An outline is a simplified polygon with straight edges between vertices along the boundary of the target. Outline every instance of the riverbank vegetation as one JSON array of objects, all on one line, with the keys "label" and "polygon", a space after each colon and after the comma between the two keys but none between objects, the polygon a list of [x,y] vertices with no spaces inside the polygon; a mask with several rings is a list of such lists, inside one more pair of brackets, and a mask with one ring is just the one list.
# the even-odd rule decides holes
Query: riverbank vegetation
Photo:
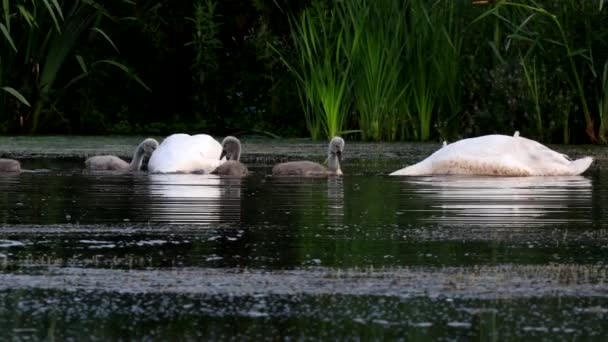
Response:
[{"label": "riverbank vegetation", "polygon": [[42,0],[3,0],[0,18],[0,134],[166,134],[174,132],[211,132],[216,135],[258,133],[274,136],[308,136],[320,140],[339,133],[350,139],[377,141],[454,139],[491,133],[520,134],[548,143],[608,143],[608,25],[608,2],[601,0],[566,1],[379,0],[375,1],[255,0],[177,2],[166,0],[124,0],[115,2]]}]

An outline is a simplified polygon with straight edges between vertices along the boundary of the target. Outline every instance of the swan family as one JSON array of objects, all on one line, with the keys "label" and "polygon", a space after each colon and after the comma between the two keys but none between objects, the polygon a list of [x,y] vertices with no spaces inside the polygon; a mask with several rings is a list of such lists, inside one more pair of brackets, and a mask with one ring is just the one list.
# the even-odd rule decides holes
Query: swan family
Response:
[{"label": "swan family", "polygon": [[[574,160],[535,141],[520,136],[518,131],[512,136],[494,134],[460,140],[450,144],[444,142],[441,148],[420,162],[390,173],[391,176],[462,175],[497,176],[565,176],[580,175],[588,169],[593,161],[590,156]],[[195,173],[242,177],[248,175],[248,169],[240,160],[242,150],[240,141],[234,136],[226,136],[221,143],[211,136],[206,134],[191,135],[181,133],[168,136],[160,144],[155,139],[146,138],[136,148],[130,163],[112,155],[104,155],[89,157],[85,162],[85,168],[92,170],[108,170],[139,171],[145,157],[149,158],[148,173]],[[329,143],[326,162],[327,166],[311,161],[292,161],[276,164],[272,169],[272,176],[318,177],[343,176],[341,165],[345,142],[342,137],[333,137]],[[0,173],[17,173],[22,171],[19,161],[11,159],[0,159]]]}]

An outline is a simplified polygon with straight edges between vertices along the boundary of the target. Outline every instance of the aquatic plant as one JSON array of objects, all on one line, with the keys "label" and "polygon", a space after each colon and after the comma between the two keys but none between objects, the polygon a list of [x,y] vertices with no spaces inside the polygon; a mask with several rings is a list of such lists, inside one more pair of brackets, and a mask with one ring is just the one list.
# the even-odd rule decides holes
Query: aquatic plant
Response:
[{"label": "aquatic plant", "polygon": [[601,89],[598,96],[598,109],[600,120],[599,136],[600,140],[604,143],[608,143],[608,84],[608,60],[607,58],[604,64],[601,81]]},{"label": "aquatic plant", "polygon": [[[0,106],[6,114],[11,107],[18,114],[21,126],[31,133],[35,133],[40,125],[50,114],[56,112],[55,105],[68,88],[91,73],[92,69],[101,65],[110,65],[125,72],[145,88],[145,84],[124,65],[114,60],[102,59],[87,64],[82,56],[74,53],[77,43],[86,32],[90,32],[90,38],[97,37],[103,40],[118,52],[118,49],[110,37],[100,26],[102,18],[115,20],[103,6],[92,0],[77,0],[69,7],[56,1],[43,0],[26,3],[12,2],[5,0],[2,7],[4,15],[0,23],[1,39],[8,43],[0,45],[0,86],[5,91],[0,100]],[[73,57],[80,67],[80,74],[70,78],[59,87],[55,86],[63,66],[67,63],[69,57]],[[66,75],[61,75],[61,79],[66,79]],[[28,107],[25,111],[21,105]]]},{"label": "aquatic plant", "polygon": [[[573,49],[574,41],[567,35],[562,23],[557,15],[547,10],[537,3],[527,4],[505,1],[501,1],[496,3],[493,7],[481,15],[477,20],[484,18],[490,15],[494,15],[500,20],[508,21],[510,26],[514,28],[513,32],[509,36],[510,39],[519,40],[528,43],[528,52],[537,46],[541,41],[555,45],[563,48],[563,56],[567,59],[573,80],[573,86],[577,93],[586,125],[586,133],[592,142],[598,142],[596,135],[593,120],[587,101],[587,97],[577,63],[574,59],[577,57],[585,59],[589,59],[588,52],[586,49]],[[534,31],[528,32],[524,29],[538,16],[544,18],[548,18],[557,30],[559,36],[555,38],[550,36],[551,29],[547,29],[541,33]],[[522,9],[530,13],[525,18],[518,23],[510,21],[503,16],[500,16],[497,11],[501,7],[509,7],[517,9]],[[576,3],[571,1],[559,4],[567,8],[576,8]],[[560,9],[565,13],[568,12],[563,8]]]},{"label": "aquatic plant", "polygon": [[534,105],[535,114],[534,119],[539,140],[543,141],[544,134],[543,129],[542,111],[540,103],[541,99],[545,94],[545,80],[542,66],[537,69],[536,60],[528,61],[525,58],[521,57],[521,65],[523,69],[525,78],[529,91],[530,96]]},{"label": "aquatic plant", "polygon": [[327,9],[322,2],[316,2],[309,8],[304,10],[298,18],[292,18],[291,22],[293,42],[297,57],[295,63],[289,63],[286,59],[282,58],[287,67],[294,73],[298,81],[299,93],[306,115],[307,127],[313,139],[329,138],[342,133],[350,105],[349,93],[351,85],[350,72],[353,64],[351,57],[356,50],[360,35],[360,28],[356,27],[352,30],[344,25],[351,14],[339,3]]},{"label": "aquatic plant", "polygon": [[444,109],[442,99],[447,99],[448,109],[450,116],[458,115],[460,110],[459,63],[462,40],[460,29],[456,20],[456,11],[457,3],[450,1],[437,1],[430,3],[420,0],[411,0],[409,7],[409,22],[406,39],[408,43],[404,56],[405,62],[408,66],[407,75],[410,82],[409,99],[411,106],[411,112],[417,116],[419,127],[418,136],[419,140],[425,141],[430,138],[433,115],[441,113]]},{"label": "aquatic plant", "polygon": [[354,83],[353,91],[355,107],[359,115],[359,126],[364,140],[384,140],[391,141],[397,139],[400,126],[409,122],[409,110],[404,97],[408,89],[408,85],[403,73],[405,66],[401,59],[406,43],[406,20],[403,14],[405,9],[401,1],[387,0],[379,0],[371,3],[363,0],[345,2],[352,19],[350,23],[357,30],[362,31],[359,47],[353,55],[354,65],[352,76]]}]

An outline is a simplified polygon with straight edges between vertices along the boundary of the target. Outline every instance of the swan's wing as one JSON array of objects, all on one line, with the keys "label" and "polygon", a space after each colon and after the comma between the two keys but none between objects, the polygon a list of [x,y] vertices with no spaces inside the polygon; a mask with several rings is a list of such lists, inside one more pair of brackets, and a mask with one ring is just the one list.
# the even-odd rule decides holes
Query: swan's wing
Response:
[{"label": "swan's wing", "polygon": [[204,158],[215,159],[219,160],[221,155],[222,150],[222,146],[219,142],[209,135],[205,134],[199,134],[191,137],[191,145],[193,149],[195,149],[198,154]]},{"label": "swan's wing", "polygon": [[519,160],[523,163],[526,163],[533,171],[534,175],[552,175],[556,176],[563,175],[578,175],[584,172],[591,164],[593,160],[589,157],[579,159],[574,161],[566,155],[553,150],[533,140],[520,137],[513,151],[517,151]]},{"label": "swan's wing", "polygon": [[464,139],[442,147],[424,160],[416,164],[394,172],[390,175],[438,175],[455,174],[521,176],[526,175],[531,171],[516,159],[512,158],[509,152],[512,144],[513,137],[501,135],[488,135],[475,138]]}]

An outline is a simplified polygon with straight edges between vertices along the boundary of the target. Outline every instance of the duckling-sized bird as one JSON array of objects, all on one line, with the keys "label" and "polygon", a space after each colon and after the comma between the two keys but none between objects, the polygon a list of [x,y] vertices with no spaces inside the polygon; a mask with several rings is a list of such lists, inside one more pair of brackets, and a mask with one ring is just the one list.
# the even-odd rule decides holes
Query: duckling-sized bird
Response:
[{"label": "duckling-sized bird", "polygon": [[19,161],[12,159],[4,159],[0,158],[0,172],[4,173],[8,173],[21,172],[21,165]]},{"label": "duckling-sized bird", "polygon": [[116,156],[110,155],[103,155],[91,157],[86,160],[85,163],[86,168],[92,170],[113,170],[136,171],[140,169],[143,161],[144,156],[151,156],[158,147],[159,145],[155,139],[151,138],[147,138],[138,145],[134,152],[132,162],[128,163]]},{"label": "duckling-sized bird", "polygon": [[248,169],[244,164],[240,162],[241,146],[240,140],[233,136],[226,136],[222,143],[222,152],[219,159],[226,157],[226,160],[213,171],[211,173],[213,174],[227,176],[234,176],[243,177],[248,175]]},{"label": "duckling-sized bird", "polygon": [[340,165],[345,144],[344,140],[340,137],[334,137],[329,144],[328,150],[327,167],[315,162],[309,161],[296,161],[281,163],[274,166],[272,170],[273,176],[291,176],[308,177],[339,176],[343,176]]}]

